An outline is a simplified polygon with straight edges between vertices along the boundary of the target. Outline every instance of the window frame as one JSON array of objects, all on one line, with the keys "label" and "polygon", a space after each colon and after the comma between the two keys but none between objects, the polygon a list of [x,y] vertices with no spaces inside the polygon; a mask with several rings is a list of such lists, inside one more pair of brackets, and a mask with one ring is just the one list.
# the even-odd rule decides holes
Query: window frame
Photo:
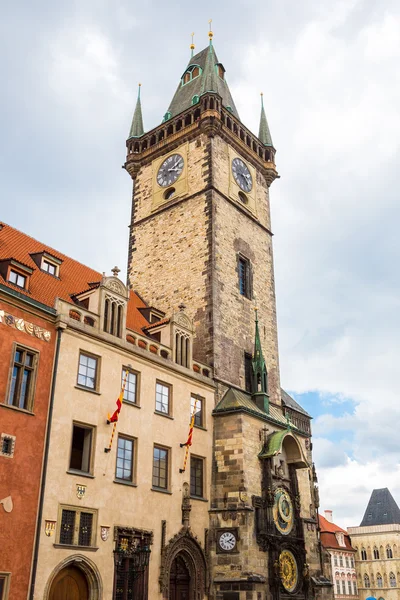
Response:
[{"label": "window frame", "polygon": [[[97,536],[98,509],[94,509],[86,507],[80,507],[72,505],[60,504],[58,509],[57,528],[57,533],[56,542],[54,546],[62,548],[96,548]],[[75,512],[75,517],[73,537],[73,542],[70,544],[65,544],[61,542],[60,543],[62,518],[63,510],[67,510]],[[89,546],[84,546],[74,542],[79,541],[81,513],[89,513],[93,515],[92,523],[91,542]]]},{"label": "window frame", "polygon": [[[157,491],[166,492],[170,492],[171,480],[170,474],[171,468],[171,448],[168,447],[161,444],[153,443],[152,464],[152,489]],[[154,478],[155,458],[154,454],[156,449],[161,450],[166,452],[166,468],[165,470],[166,474],[165,479],[166,477],[166,487],[154,484]],[[159,474],[158,476],[159,480],[160,478]]]},{"label": "window frame", "polygon": [[[200,456],[191,454],[190,457],[190,497],[194,499],[198,499],[205,500],[204,492],[206,488],[205,481],[205,458]],[[197,463],[202,465],[201,468],[201,495],[192,492],[192,461],[197,461]],[[196,482],[195,484],[195,490],[196,488]]]},{"label": "window frame", "polygon": [[[16,440],[16,436],[2,432],[0,436],[0,456],[2,456],[6,458],[13,458],[15,449]],[[10,443],[10,452],[6,452],[3,450],[5,441]]]},{"label": "window frame", "polygon": [[[156,381],[155,392],[155,413],[159,415],[168,417],[172,417],[172,385],[165,382],[157,379]],[[158,395],[157,386],[160,385],[168,389],[168,412],[161,411],[157,409],[157,393]]]},{"label": "window frame", "polygon": [[[140,372],[127,366],[123,366],[121,374],[121,388],[123,383],[124,377],[126,372],[128,372],[127,385],[124,391],[123,402],[129,405],[140,406]],[[129,375],[133,375],[136,377],[135,386],[135,400],[133,401],[125,398],[125,393],[129,390],[127,390],[129,379]]]},{"label": "window frame", "polygon": [[[33,413],[34,402],[36,390],[37,377],[39,366],[40,351],[34,348],[21,344],[17,342],[13,342],[11,354],[11,361],[9,371],[8,383],[4,405],[14,409],[29,413]],[[15,359],[15,355],[18,350],[24,353],[29,353],[33,355],[32,367],[26,367],[30,370],[31,374],[27,395],[24,408],[19,406],[20,398],[19,398],[17,406],[10,402],[10,398],[12,389],[13,375],[16,360]],[[20,376],[18,384],[19,390],[19,396],[21,391],[22,381]],[[25,357],[22,362],[17,364],[25,370]]]},{"label": "window frame", "polygon": [[[101,356],[97,355],[82,349],[79,349],[78,356],[78,363],[76,383],[76,387],[83,390],[91,392],[95,392],[95,393],[99,391],[100,372],[101,360]],[[79,383],[79,378],[80,374],[79,369],[81,364],[80,359],[82,355],[88,358],[92,359],[96,361],[95,376],[95,383],[93,388]],[[87,375],[84,376],[87,378]]]},{"label": "window frame", "polygon": [[190,418],[192,417],[194,405],[192,401],[196,400],[201,403],[200,415],[201,415],[200,419],[200,423],[196,422],[196,419],[198,415],[198,412],[195,413],[194,427],[201,429],[206,429],[205,412],[205,398],[195,393],[191,393],[190,402]]},{"label": "window frame", "polygon": [[11,572],[1,571],[0,574],[0,580],[4,580],[4,587],[3,585],[2,595],[0,596],[0,600],[7,600],[9,597],[11,578],[12,573]]},{"label": "window frame", "polygon": [[[117,452],[115,465],[114,480],[117,483],[128,485],[136,485],[137,459],[137,438],[121,433],[119,433],[117,439]],[[132,442],[132,447],[131,470],[131,475],[130,479],[121,478],[117,476],[117,468],[119,444],[120,439],[128,440]]]},{"label": "window frame", "polygon": [[[42,271],[54,277],[58,278],[59,269],[59,265],[55,262],[50,260],[46,257],[42,256],[41,263],[41,267],[40,265],[41,271]],[[54,268],[54,273],[50,272],[48,268],[45,268],[45,265]]]},{"label": "window frame", "polygon": [[[238,283],[238,287],[240,295],[250,300],[252,299],[252,271],[251,262],[249,258],[238,252],[237,261]],[[244,275],[242,278],[242,264],[244,267]],[[242,285],[242,280],[244,283],[244,288]]]},{"label": "window frame", "polygon": [[[68,473],[84,475],[89,476],[93,476],[94,466],[94,461],[96,442],[96,426],[73,420],[72,424],[71,441],[70,447],[69,460]],[[89,455],[89,467],[88,471],[80,469],[76,469],[71,467],[72,454],[73,442],[74,428],[75,426],[85,430],[89,430],[91,433]]]},{"label": "window frame", "polygon": [[[7,281],[18,288],[26,290],[28,286],[27,287],[28,279],[28,275],[24,274],[14,267],[10,267],[8,273]],[[19,278],[22,278],[24,281],[24,285],[20,285],[20,283],[18,283]],[[11,274],[16,275],[16,281],[12,281],[11,278]]]}]

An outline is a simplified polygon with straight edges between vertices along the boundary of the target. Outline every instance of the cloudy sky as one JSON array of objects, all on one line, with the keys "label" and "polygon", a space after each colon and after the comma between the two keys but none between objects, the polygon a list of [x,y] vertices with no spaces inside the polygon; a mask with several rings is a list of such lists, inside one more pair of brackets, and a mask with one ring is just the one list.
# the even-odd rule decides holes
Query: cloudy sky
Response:
[{"label": "cloudy sky", "polygon": [[343,526],[359,525],[373,487],[388,487],[400,504],[400,400],[398,379],[400,374],[399,191],[400,101],[400,3],[395,0],[318,0],[226,0],[191,3],[127,0],[83,0],[58,3],[49,1],[5,0],[0,25],[0,197],[1,219],[100,271],[109,271],[117,263],[125,272],[131,185],[129,176],[120,168],[125,158],[125,143],[136,98],[137,82],[141,81],[145,129],[157,126],[166,110],[189,56],[190,33],[195,30],[197,51],[207,44],[208,18],[212,18],[216,50],[227,71],[227,79],[243,122],[257,133],[261,90],[264,98],[281,177],[271,188],[282,383],[313,416],[314,447],[321,492],[321,510],[332,508],[335,521]]}]

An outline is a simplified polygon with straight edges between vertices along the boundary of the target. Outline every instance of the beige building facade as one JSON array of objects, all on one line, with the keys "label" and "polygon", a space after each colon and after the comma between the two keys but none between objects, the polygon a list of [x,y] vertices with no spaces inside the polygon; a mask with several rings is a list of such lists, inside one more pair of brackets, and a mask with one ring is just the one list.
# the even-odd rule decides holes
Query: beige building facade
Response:
[{"label": "beige building facade", "polygon": [[[62,331],[56,383],[43,509],[42,531],[34,598],[57,600],[66,589],[76,587],[79,598],[101,599],[162,598],[174,577],[179,579],[180,570],[190,572],[193,583],[204,589],[206,565],[205,548],[208,526],[209,495],[212,459],[212,411],[214,404],[214,386],[211,378],[202,375],[200,362],[182,366],[171,359],[173,346],[179,334],[187,334],[187,360],[191,360],[191,323],[182,310],[158,327],[168,344],[152,339],[126,327],[140,309],[129,304],[138,301],[144,314],[160,318],[139,301],[130,299],[128,290],[117,277],[103,277],[96,287],[79,295],[74,304],[61,300],[57,302],[58,326]],[[110,440],[114,424],[107,424],[107,416],[114,412],[126,371],[128,375],[123,401],[110,451]],[[182,472],[186,447],[181,447],[187,440],[194,401],[196,406],[193,442],[186,470]],[[107,301],[123,307],[120,312],[106,307]],[[115,330],[110,330],[110,314],[115,316]],[[162,573],[168,573],[168,582],[164,581]]]},{"label": "beige building facade", "polygon": [[400,600],[400,511],[395,501],[387,488],[373,490],[373,491],[362,522],[359,527],[349,527],[348,531],[351,538],[352,544],[356,551],[356,567],[358,578],[359,596],[360,600],[364,600],[370,596],[375,597],[379,600]]}]

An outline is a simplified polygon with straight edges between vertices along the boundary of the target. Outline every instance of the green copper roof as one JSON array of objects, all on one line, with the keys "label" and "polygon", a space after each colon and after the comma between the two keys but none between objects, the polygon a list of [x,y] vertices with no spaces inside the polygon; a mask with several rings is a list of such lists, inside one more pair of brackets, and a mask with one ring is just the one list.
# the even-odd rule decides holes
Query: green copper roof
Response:
[{"label": "green copper roof", "polygon": [[[250,394],[235,388],[229,388],[226,392],[213,411],[213,414],[218,414],[226,412],[245,412],[261,419],[265,421],[269,421],[278,424],[286,429],[287,425],[287,420],[280,410],[274,406],[270,405],[269,414],[259,408],[252,399]],[[294,425],[292,429],[296,429]]]},{"label": "green copper roof", "polygon": [[266,146],[273,146],[272,140],[264,108],[263,100],[263,96],[261,96],[261,112],[259,132],[258,136],[261,142]]},{"label": "green copper roof", "polygon": [[136,137],[141,137],[144,133],[143,120],[142,115],[140,95],[140,86],[139,84],[138,96],[136,105],[133,117],[130,131],[129,138]]},{"label": "green copper roof", "polygon": [[[254,352],[252,360],[252,366],[254,378],[253,391],[256,392],[263,392],[266,394],[268,393],[267,374],[266,364],[263,355],[259,331],[257,309],[255,311],[255,335]],[[260,388],[258,386],[258,376],[259,380]]]},{"label": "green copper roof", "polygon": [[288,436],[290,436],[292,445],[290,453],[287,457],[291,463],[303,468],[308,467],[309,465],[303,453],[301,446],[296,437],[289,429],[285,431],[280,431],[272,433],[268,438],[263,450],[258,455],[260,459],[270,458],[281,453],[284,440]]},{"label": "green copper roof", "polygon": [[221,78],[218,73],[218,68],[219,62],[212,44],[211,44],[190,59],[185,72],[192,65],[198,65],[201,70],[200,75],[184,85],[180,82],[168,109],[168,111],[173,117],[181,113],[192,105],[192,98],[196,95],[200,96],[207,92],[214,92],[219,94],[222,99],[222,103],[224,107],[230,107],[232,113],[238,118],[239,117],[226,80]]}]

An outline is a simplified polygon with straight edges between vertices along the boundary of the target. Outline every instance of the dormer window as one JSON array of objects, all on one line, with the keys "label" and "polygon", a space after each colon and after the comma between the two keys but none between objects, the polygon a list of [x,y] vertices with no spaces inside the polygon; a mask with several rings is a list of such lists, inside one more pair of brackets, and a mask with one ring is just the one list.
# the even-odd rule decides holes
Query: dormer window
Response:
[{"label": "dormer window", "polygon": [[224,79],[225,75],[225,70],[222,64],[220,63],[219,62],[216,66],[217,73],[221,79]]},{"label": "dormer window", "polygon": [[50,275],[57,276],[57,265],[43,258],[42,263],[42,270],[50,274]]},{"label": "dormer window", "polygon": [[27,278],[27,276],[23,275],[20,273],[12,269],[10,269],[9,274],[8,281],[13,284],[24,289],[26,288]]},{"label": "dormer window", "polygon": [[118,337],[122,337],[123,315],[123,303],[116,299],[106,295],[104,306],[104,331],[109,333]]},{"label": "dormer window", "polygon": [[201,73],[201,68],[197,65],[191,65],[184,74],[181,81],[181,84],[184,85],[188,83],[199,76]]},{"label": "dormer window", "polygon": [[59,275],[60,266],[62,262],[62,260],[44,250],[42,252],[38,253],[31,254],[31,257],[33,260],[42,271],[47,273],[57,278]]}]

